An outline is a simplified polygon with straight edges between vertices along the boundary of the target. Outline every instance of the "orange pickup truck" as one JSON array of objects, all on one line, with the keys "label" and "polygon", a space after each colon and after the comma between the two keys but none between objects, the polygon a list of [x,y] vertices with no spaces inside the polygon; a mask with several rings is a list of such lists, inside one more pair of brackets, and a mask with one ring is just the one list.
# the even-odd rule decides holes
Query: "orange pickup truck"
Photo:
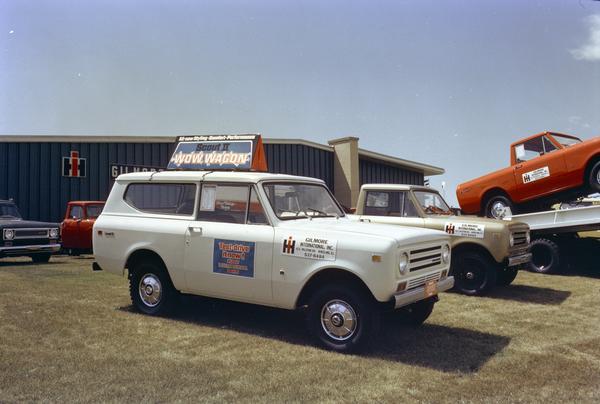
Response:
[{"label": "orange pickup truck", "polygon": [[568,198],[572,198],[600,191],[600,136],[584,141],[574,136],[550,132],[544,132],[523,139],[511,145],[511,166],[461,184],[457,188],[456,193],[462,211],[466,213],[498,218],[506,207],[511,208],[513,213],[549,209],[552,204]]}]

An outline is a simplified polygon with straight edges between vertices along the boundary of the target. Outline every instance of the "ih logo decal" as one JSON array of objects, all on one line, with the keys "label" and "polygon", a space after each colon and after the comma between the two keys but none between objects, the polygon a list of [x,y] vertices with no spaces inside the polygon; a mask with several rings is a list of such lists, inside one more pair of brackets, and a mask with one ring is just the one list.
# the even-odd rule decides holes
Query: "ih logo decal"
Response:
[{"label": "ih logo decal", "polygon": [[71,151],[69,157],[63,157],[62,164],[62,172],[64,177],[86,177],[86,159],[79,157],[79,151]]},{"label": "ih logo decal", "polygon": [[451,234],[455,234],[455,225],[453,224],[447,224],[446,227],[446,233]]},{"label": "ih logo decal", "polygon": [[283,241],[283,253],[288,254],[294,254],[295,252],[295,247],[296,241],[294,241],[291,235],[287,240],[285,238]]}]

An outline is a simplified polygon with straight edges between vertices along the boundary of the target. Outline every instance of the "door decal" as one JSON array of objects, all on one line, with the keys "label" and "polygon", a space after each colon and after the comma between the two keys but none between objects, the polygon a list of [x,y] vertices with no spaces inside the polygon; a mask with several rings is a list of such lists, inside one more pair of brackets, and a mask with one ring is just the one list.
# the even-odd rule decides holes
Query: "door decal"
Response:
[{"label": "door decal", "polygon": [[250,242],[220,239],[214,239],[213,262],[213,272],[218,273],[239,276],[250,277],[254,277],[254,262],[255,242]]}]

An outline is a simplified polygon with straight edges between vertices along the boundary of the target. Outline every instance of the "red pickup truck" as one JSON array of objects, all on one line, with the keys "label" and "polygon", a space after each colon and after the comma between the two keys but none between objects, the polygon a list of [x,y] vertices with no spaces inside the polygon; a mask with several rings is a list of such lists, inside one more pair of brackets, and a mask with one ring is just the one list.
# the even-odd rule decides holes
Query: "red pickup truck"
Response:
[{"label": "red pickup truck", "polygon": [[544,132],[523,139],[511,145],[511,166],[491,173],[459,185],[456,190],[458,201],[463,212],[498,218],[506,207],[514,211],[547,210],[552,204],[568,198],[572,198],[600,191],[600,136],[584,141],[574,136],[550,132]]},{"label": "red pickup truck", "polygon": [[84,253],[92,252],[92,230],[96,219],[102,211],[105,203],[104,201],[70,201],[68,204],[66,214],[61,226],[62,248],[71,255],[77,255]]}]

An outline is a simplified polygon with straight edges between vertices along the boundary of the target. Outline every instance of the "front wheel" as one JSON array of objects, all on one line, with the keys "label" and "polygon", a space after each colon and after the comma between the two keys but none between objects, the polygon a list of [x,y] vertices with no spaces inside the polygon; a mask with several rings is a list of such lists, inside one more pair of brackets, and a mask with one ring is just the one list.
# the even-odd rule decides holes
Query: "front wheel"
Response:
[{"label": "front wheel", "polygon": [[161,315],[170,313],[173,309],[176,303],[178,293],[175,289],[164,267],[154,262],[150,261],[141,263],[132,268],[129,278],[130,284],[129,286],[131,299],[134,306],[137,310],[145,314],[154,315]]},{"label": "front wheel", "polygon": [[510,199],[502,195],[497,195],[489,198],[485,204],[484,213],[486,217],[497,219],[501,219],[504,213],[505,209],[509,208],[514,215],[514,205]]},{"label": "front wheel", "polygon": [[351,286],[335,285],[326,285],[315,292],[309,300],[306,320],[309,331],[321,345],[334,351],[346,353],[358,351],[365,348],[376,333],[379,325],[379,311],[375,306],[372,298],[365,293]]},{"label": "front wheel", "polygon": [[454,289],[466,295],[482,295],[486,293],[496,285],[497,281],[497,269],[495,264],[490,257],[479,251],[464,251],[453,254],[451,266],[451,272],[455,278],[455,284]]}]

